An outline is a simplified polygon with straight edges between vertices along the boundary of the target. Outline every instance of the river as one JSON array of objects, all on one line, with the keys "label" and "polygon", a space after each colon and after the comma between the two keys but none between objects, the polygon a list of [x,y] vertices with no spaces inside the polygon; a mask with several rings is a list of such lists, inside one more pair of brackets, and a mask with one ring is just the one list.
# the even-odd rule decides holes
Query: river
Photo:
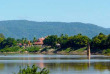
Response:
[{"label": "river", "polygon": [[34,64],[37,66],[41,67],[42,68],[46,67],[47,68],[50,70],[50,74],[110,74],[110,57],[101,55],[93,55],[92,54],[91,59],[87,59],[87,56],[85,55],[44,55],[28,54],[0,54],[0,74],[10,74],[17,73],[19,71],[19,67],[26,67],[27,64],[31,66]]}]

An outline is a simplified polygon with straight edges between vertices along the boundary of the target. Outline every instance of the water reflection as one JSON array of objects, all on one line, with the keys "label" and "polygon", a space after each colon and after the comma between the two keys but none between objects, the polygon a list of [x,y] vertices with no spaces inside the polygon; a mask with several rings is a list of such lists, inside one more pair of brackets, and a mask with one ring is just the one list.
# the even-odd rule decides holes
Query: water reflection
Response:
[{"label": "water reflection", "polygon": [[2,63],[0,63],[0,70],[3,70],[4,68],[4,64]]},{"label": "water reflection", "polygon": [[[23,67],[24,67],[28,64],[31,65],[35,64],[40,67],[43,68],[45,67],[49,69],[51,73],[52,74],[74,74],[72,73],[81,74],[86,74],[95,72],[93,73],[98,74],[103,73],[107,74],[108,73],[110,74],[110,61],[106,61],[107,60],[110,60],[110,57],[105,57],[104,59],[104,57],[101,59],[102,56],[98,57],[100,56],[97,57],[97,56],[92,57],[94,56],[90,57],[92,58],[88,57],[90,58],[83,56],[85,57],[79,56],[75,57],[72,55],[70,56],[69,54],[70,58],[67,56],[63,56],[65,57],[61,56],[61,57],[53,55],[38,55],[35,57],[28,57],[31,55],[26,55],[26,57],[22,56],[24,57],[12,57],[14,58],[7,56],[9,57],[4,57],[1,59],[0,60],[0,74],[6,74],[10,73],[11,74],[13,72],[18,72],[20,66]],[[105,61],[99,61],[101,60],[105,60]],[[5,59],[9,58],[8,59],[8,60]],[[96,61],[97,59],[97,63]],[[66,62],[67,61],[69,62]]]},{"label": "water reflection", "polygon": [[94,65],[94,69],[98,71],[100,71],[109,70],[110,72],[110,62],[106,63],[102,62],[98,62],[100,63],[95,63]]},{"label": "water reflection", "polygon": [[87,56],[88,62],[88,69],[90,67],[90,63],[91,57],[89,56]]},{"label": "water reflection", "polygon": [[44,65],[43,60],[44,60],[42,56],[42,54],[40,58],[41,62],[39,64],[38,62],[38,66],[41,68],[44,68]]}]

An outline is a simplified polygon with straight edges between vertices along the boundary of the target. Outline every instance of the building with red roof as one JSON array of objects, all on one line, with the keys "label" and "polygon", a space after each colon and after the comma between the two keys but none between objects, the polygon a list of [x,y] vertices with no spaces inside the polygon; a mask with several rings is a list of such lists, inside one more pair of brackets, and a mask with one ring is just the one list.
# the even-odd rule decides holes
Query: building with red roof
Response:
[{"label": "building with red roof", "polygon": [[39,38],[36,42],[35,41],[33,45],[43,45],[43,42],[45,38],[41,37],[43,38]]}]

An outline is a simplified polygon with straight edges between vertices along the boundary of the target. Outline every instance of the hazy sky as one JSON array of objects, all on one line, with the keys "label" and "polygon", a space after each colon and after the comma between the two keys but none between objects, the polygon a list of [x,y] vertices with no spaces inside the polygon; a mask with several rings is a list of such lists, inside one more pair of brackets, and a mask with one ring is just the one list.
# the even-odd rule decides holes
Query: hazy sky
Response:
[{"label": "hazy sky", "polygon": [[110,0],[0,0],[0,20],[24,20],[22,19],[37,21],[51,21],[68,22],[75,22],[92,23],[103,27],[110,28]]}]

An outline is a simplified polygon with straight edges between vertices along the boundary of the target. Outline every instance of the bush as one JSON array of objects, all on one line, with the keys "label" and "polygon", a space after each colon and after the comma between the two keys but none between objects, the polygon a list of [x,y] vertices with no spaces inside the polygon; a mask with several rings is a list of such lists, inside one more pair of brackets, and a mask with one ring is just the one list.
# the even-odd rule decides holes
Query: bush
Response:
[{"label": "bush", "polygon": [[44,47],[41,51],[41,52],[46,51],[47,51],[52,48],[49,46]]},{"label": "bush", "polygon": [[84,48],[80,48],[76,50],[78,52],[82,52],[88,48],[86,47],[82,47]]},{"label": "bush", "polygon": [[21,48],[19,46],[16,46],[12,47],[7,47],[0,50],[2,52],[16,52],[20,50]]},{"label": "bush", "polygon": [[22,48],[20,51],[22,53],[26,51],[26,50]]},{"label": "bush", "polygon": [[[22,69],[20,68],[19,72],[16,74],[49,74],[49,70],[48,70],[45,68],[42,69],[34,65],[31,67],[27,66],[26,68]],[[40,70],[39,71],[39,69],[40,69]]]},{"label": "bush", "polygon": [[104,50],[103,49],[102,54],[106,54],[110,53],[110,49],[106,49],[108,50]]},{"label": "bush", "polygon": [[49,49],[46,47],[42,49],[41,52],[46,51]]},{"label": "bush", "polygon": [[67,48],[63,51],[69,52],[73,50],[71,48]]},{"label": "bush", "polygon": [[34,47],[29,47],[24,50],[31,52],[35,52],[39,51],[41,47],[39,46],[32,46]]}]

